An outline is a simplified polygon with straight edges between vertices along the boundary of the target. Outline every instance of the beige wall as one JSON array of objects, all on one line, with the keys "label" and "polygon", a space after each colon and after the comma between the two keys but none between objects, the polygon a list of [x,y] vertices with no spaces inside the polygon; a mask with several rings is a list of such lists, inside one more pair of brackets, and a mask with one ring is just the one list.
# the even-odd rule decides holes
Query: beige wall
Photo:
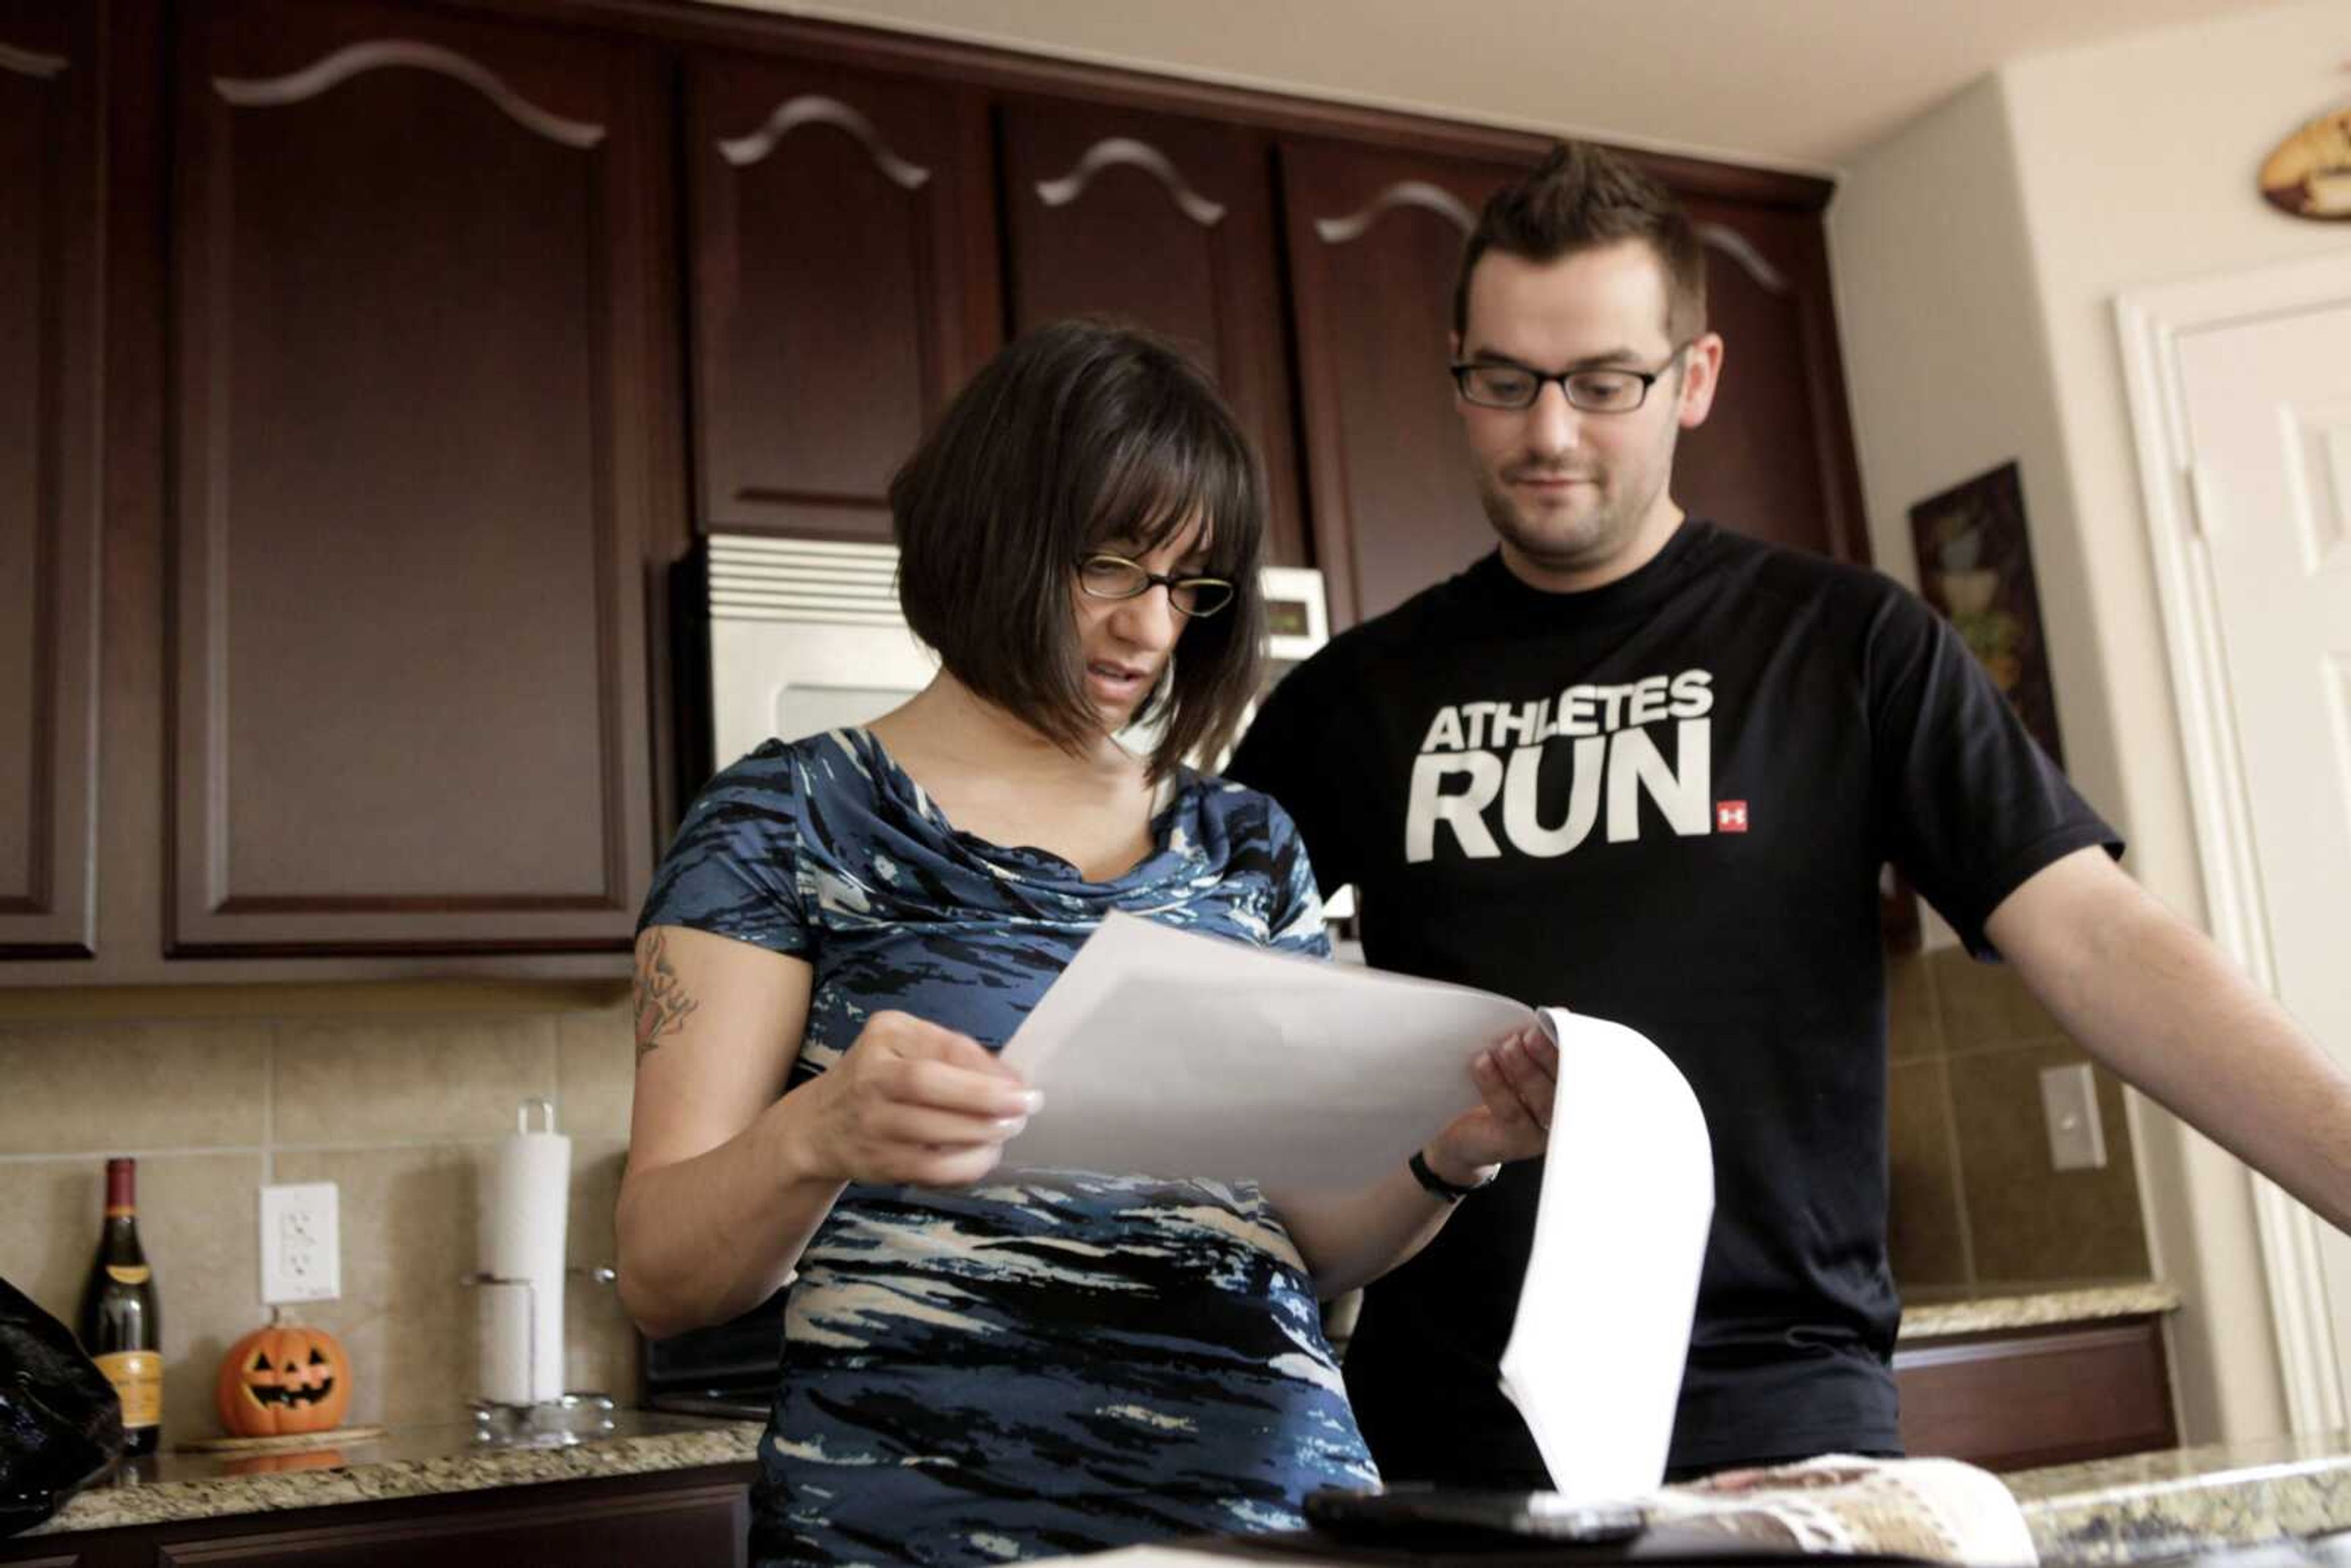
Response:
[{"label": "beige wall", "polygon": [[[227,1345],[266,1319],[258,1297],[257,1187],[269,1181],[338,1183],[342,1285],[341,1298],[293,1310],[343,1339],[354,1367],[350,1424],[465,1421],[476,1368],[475,1299],[459,1278],[475,1267],[475,1197],[495,1138],[512,1128],[518,1100],[547,1096],[575,1144],[568,1257],[574,1265],[612,1262],[611,1216],[626,1136],[633,1056],[625,1005],[593,991],[549,1006],[544,996],[434,1012],[430,990],[350,988],[306,1012],[212,1017],[256,993],[198,997],[131,1017],[89,1018],[138,1001],[137,993],[91,993],[74,1020],[0,1022],[0,1272],[70,1325],[98,1232],[107,1155],[138,1155],[141,1232],[159,1284],[164,1336],[167,1443],[214,1434],[212,1381]],[[567,1385],[634,1396],[636,1341],[608,1288],[575,1279],[567,1292]]]},{"label": "beige wall", "polygon": [[[2280,216],[2259,202],[2252,178],[2267,150],[2302,120],[2345,98],[2343,5],[2329,0],[2014,63],[1860,158],[1833,208],[1832,235],[1873,535],[1882,565],[1915,573],[1906,513],[1909,503],[2011,455],[2021,460],[2070,771],[2131,839],[2130,864],[2141,880],[2184,914],[2201,918],[2201,884],[2111,308],[2117,292],[2346,247],[2342,230]],[[2175,1326],[2183,1414],[2191,1440],[2282,1431],[2285,1415],[2247,1177],[2240,1166],[2142,1100],[2132,1108],[2157,1268],[2181,1284],[2188,1301]]]}]

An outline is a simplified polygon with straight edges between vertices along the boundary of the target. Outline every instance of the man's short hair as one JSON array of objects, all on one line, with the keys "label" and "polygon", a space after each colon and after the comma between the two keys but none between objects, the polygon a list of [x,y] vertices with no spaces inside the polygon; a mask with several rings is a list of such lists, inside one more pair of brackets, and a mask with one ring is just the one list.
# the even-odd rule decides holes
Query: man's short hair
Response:
[{"label": "man's short hair", "polygon": [[1204,575],[1230,580],[1235,598],[1223,611],[1186,623],[1169,674],[1136,716],[1164,717],[1162,737],[1148,761],[1155,779],[1189,755],[1212,756],[1228,743],[1259,686],[1265,620],[1259,578],[1266,507],[1264,480],[1247,439],[1207,376],[1167,342],[1136,329],[1078,319],[1038,329],[1008,346],[979,371],[893,479],[888,494],[898,547],[900,601],[910,626],[964,685],[1074,752],[1100,733],[1101,716],[1088,696],[1073,606],[1077,569],[1084,556],[1113,545],[1132,555],[1154,551],[1198,517],[1207,530]]},{"label": "man's short hair", "polygon": [[1706,331],[1706,270],[1703,250],[1693,224],[1672,192],[1624,154],[1593,143],[1565,141],[1555,144],[1541,165],[1489,196],[1465,246],[1453,297],[1454,332],[1466,337],[1470,276],[1488,251],[1500,251],[1539,264],[1626,239],[1646,242],[1663,267],[1668,288],[1667,333],[1678,344]]}]

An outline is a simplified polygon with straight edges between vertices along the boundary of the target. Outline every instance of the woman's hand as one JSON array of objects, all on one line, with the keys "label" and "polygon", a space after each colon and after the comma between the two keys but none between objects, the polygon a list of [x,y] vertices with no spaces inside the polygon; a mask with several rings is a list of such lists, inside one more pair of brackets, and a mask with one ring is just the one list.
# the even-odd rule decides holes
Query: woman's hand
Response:
[{"label": "woman's hand", "polygon": [[790,1141],[802,1178],[823,1181],[949,1186],[976,1183],[998,1164],[1004,1143],[1020,1132],[1042,1098],[973,1039],[898,1011],[873,1013],[855,1041],[828,1071],[787,1099],[805,1096],[799,1134]]},{"label": "woman's hand", "polygon": [[1499,1163],[1541,1155],[1546,1148],[1556,1086],[1558,1049],[1540,1029],[1529,1025],[1474,1058],[1470,1073],[1479,1091],[1482,1103],[1452,1120],[1423,1153],[1430,1168],[1442,1179],[1464,1187],[1480,1184]]}]

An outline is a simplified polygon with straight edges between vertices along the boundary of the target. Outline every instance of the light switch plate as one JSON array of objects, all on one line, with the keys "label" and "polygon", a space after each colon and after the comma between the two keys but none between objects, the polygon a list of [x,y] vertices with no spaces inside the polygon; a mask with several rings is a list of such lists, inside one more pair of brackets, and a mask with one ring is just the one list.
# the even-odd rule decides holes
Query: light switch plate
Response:
[{"label": "light switch plate", "polygon": [[334,1299],[340,1295],[340,1257],[337,1185],[333,1183],[264,1186],[260,1199],[260,1250],[262,1299],[266,1305]]},{"label": "light switch plate", "polygon": [[2053,1168],[2058,1171],[2105,1167],[2107,1158],[2093,1071],[2088,1062],[2043,1070],[2039,1078]]}]

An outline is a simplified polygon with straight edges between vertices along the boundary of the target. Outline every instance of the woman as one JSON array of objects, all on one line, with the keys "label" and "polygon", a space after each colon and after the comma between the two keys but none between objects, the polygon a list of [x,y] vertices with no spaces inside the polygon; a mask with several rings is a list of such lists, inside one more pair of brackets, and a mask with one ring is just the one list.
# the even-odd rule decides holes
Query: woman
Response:
[{"label": "woman", "polygon": [[[1461,1114],[1421,1154],[1435,1186],[1406,1168],[1362,1194],[1276,1202],[1250,1185],[1063,1173],[1051,1179],[987,1179],[1039,1099],[993,1054],[1110,909],[1300,953],[1328,953],[1313,880],[1293,829],[1270,800],[1180,766],[1228,740],[1259,681],[1261,483],[1238,428],[1201,374],[1152,339],[1071,322],[1021,340],[980,371],[891,486],[906,618],[945,664],[931,686],[867,727],[764,746],[716,779],[690,812],[648,898],[639,937],[639,1060],[631,1155],[618,1214],[623,1300],[645,1333],[659,1336],[747,1311],[794,1273],[781,1384],[762,1452],[753,1550],[763,1562],[993,1562],[1215,1531],[1295,1526],[1305,1491],[1375,1479],[1319,1324],[1316,1303],[1398,1263],[1437,1231],[1449,1207],[1439,1186],[1474,1186],[1498,1161],[1540,1152],[1555,1057],[1539,1037],[1506,1040],[1479,1057]],[[1160,727],[1147,756],[1117,738],[1144,717]]]}]

